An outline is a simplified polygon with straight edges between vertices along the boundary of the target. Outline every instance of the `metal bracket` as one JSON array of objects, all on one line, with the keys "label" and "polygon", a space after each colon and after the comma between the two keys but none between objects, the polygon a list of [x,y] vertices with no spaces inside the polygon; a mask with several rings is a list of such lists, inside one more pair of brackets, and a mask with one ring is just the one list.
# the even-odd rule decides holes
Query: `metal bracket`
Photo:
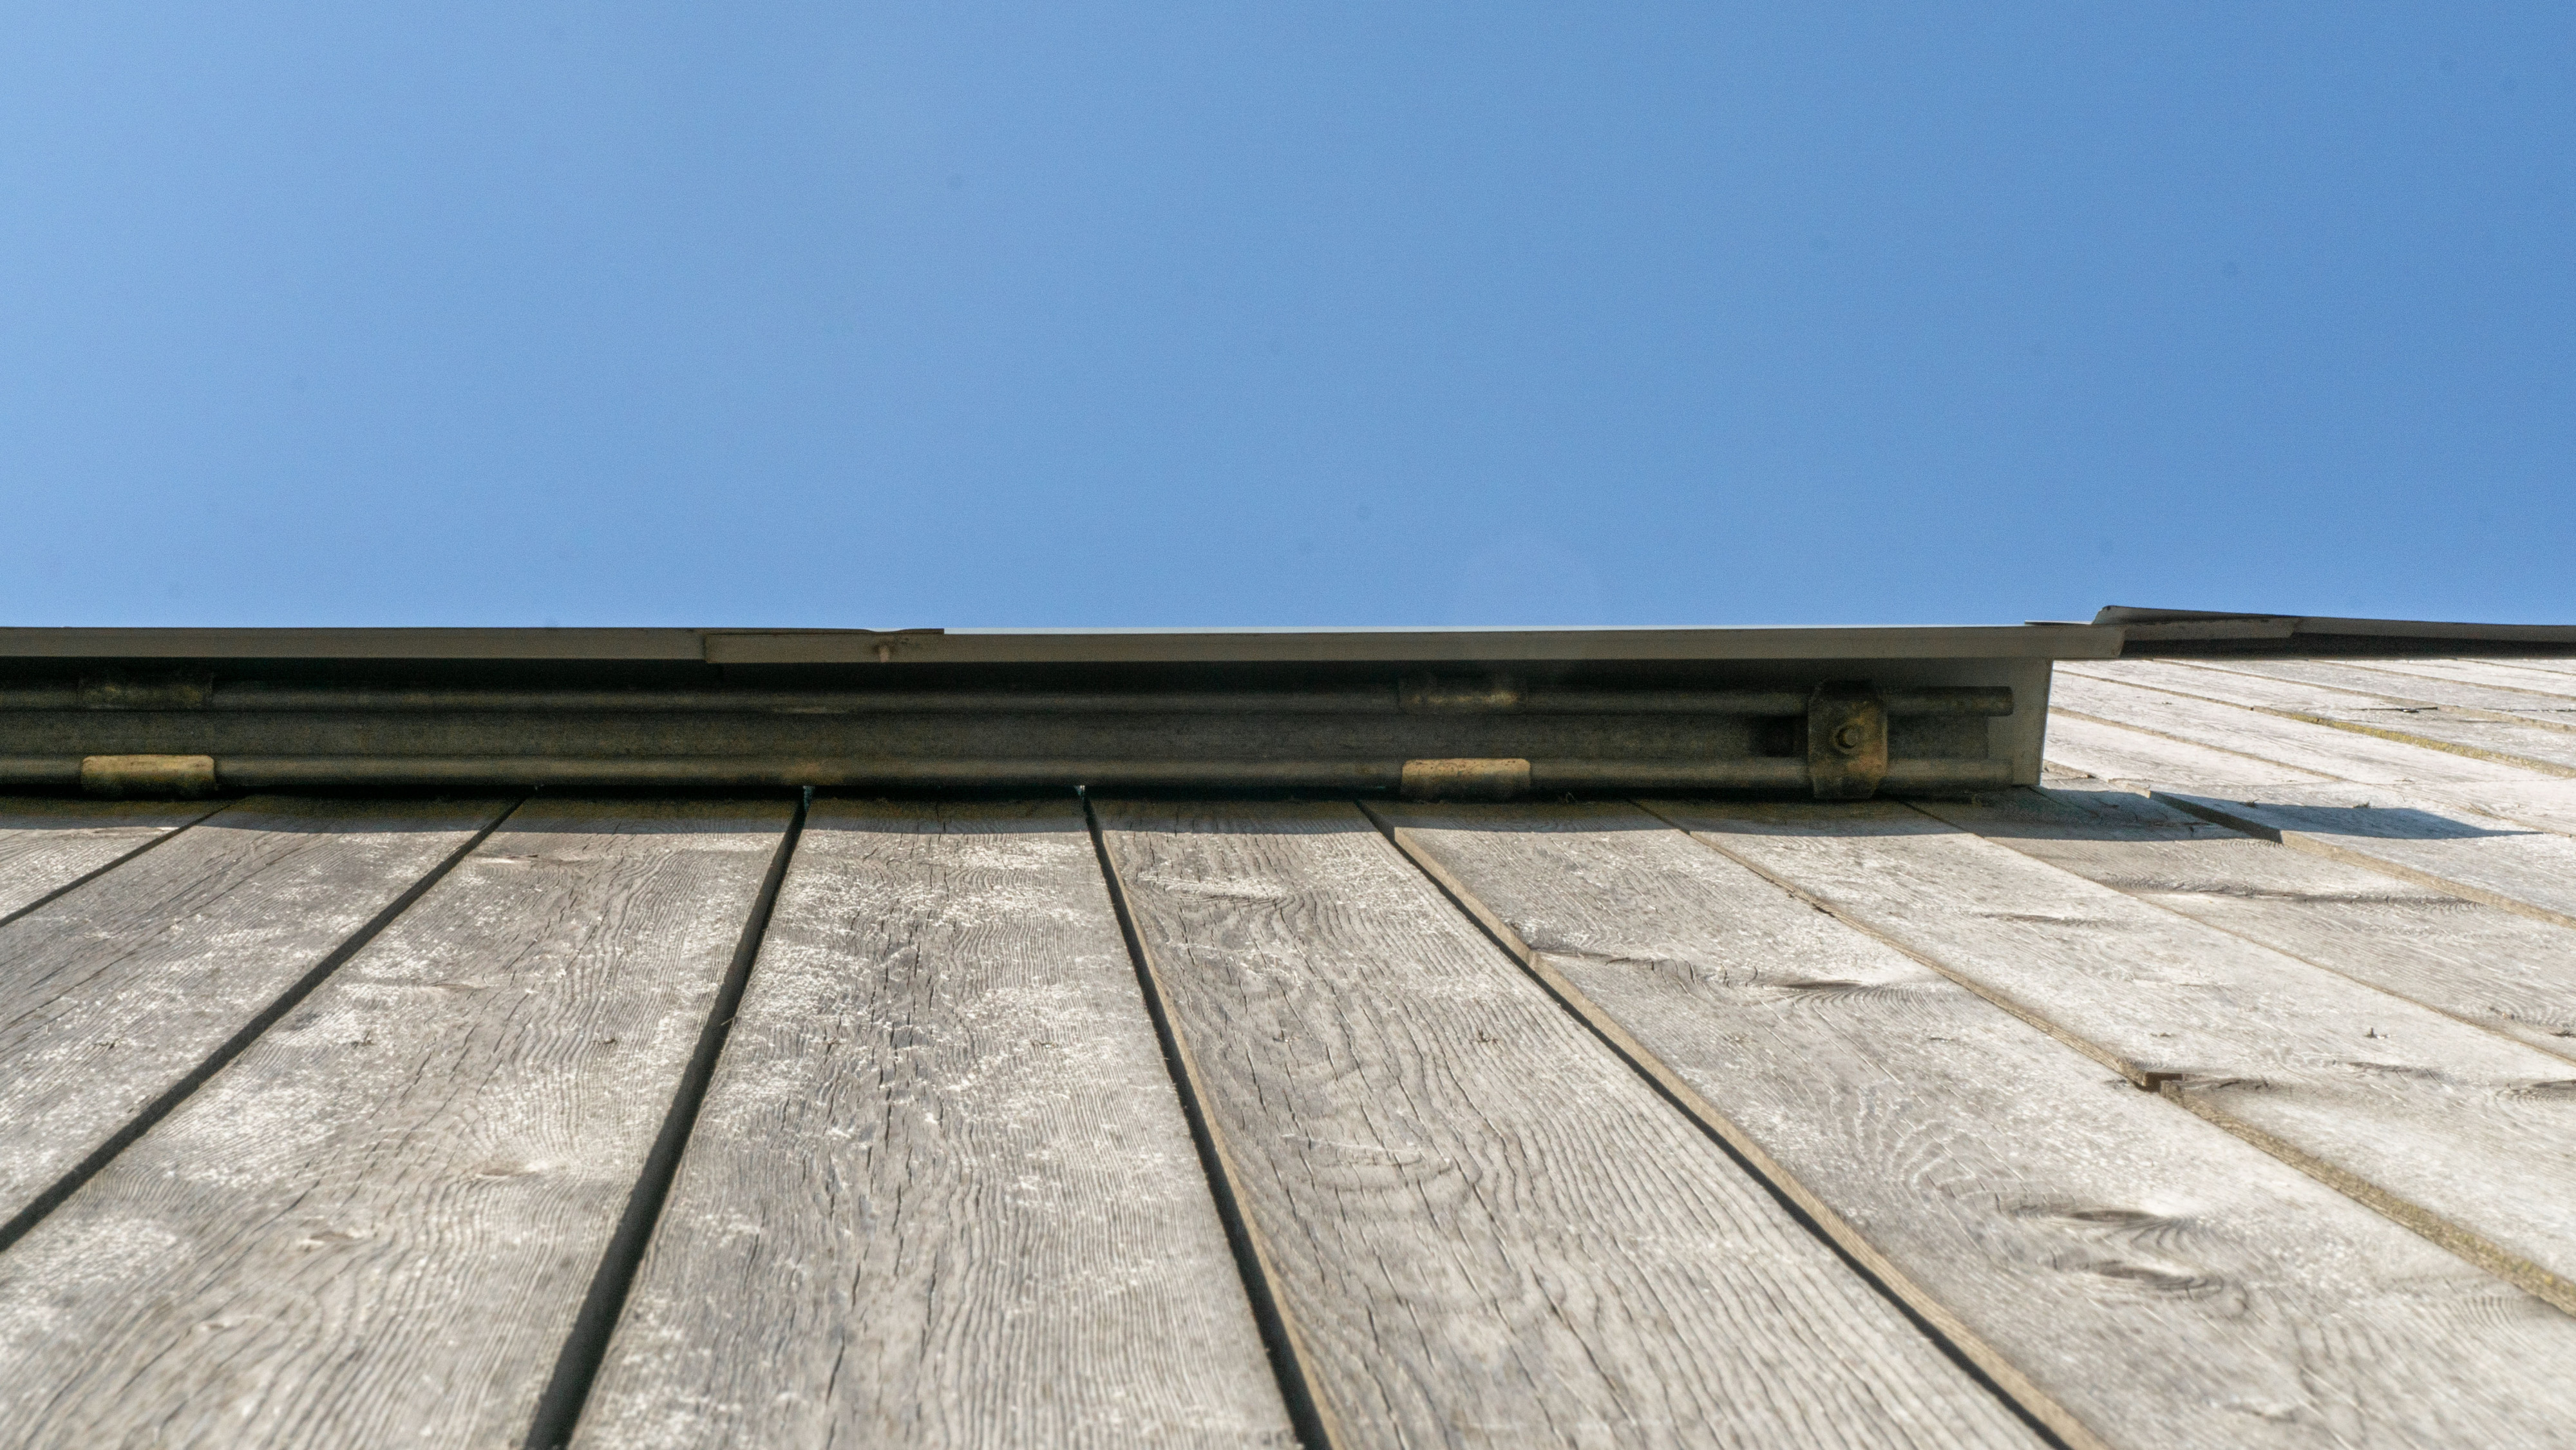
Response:
[{"label": "metal bracket", "polygon": [[1452,759],[1414,759],[1403,762],[1399,793],[1408,800],[1471,800],[1508,801],[1528,795],[1532,770],[1527,758],[1456,758]]},{"label": "metal bracket", "polygon": [[1873,795],[1888,771],[1888,717],[1883,698],[1866,682],[1839,681],[1820,684],[1809,698],[1807,726],[1807,754],[1811,786],[1816,797],[1825,800],[1865,799]]},{"label": "metal bracket", "polygon": [[204,755],[91,755],[81,759],[80,781],[85,793],[112,798],[187,798],[211,794],[218,786],[214,759]]}]

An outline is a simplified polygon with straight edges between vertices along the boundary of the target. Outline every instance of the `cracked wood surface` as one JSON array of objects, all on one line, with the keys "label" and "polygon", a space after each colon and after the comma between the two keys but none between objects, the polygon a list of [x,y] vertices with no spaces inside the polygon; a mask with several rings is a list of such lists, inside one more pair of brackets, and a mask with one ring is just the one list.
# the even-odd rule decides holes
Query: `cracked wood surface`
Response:
[{"label": "cracked wood surface", "polygon": [[2495,1273],[2575,1313],[2576,1309],[2576,1077],[2565,1060],[2079,877],[1894,802],[1849,806],[1650,803],[1651,808],[1715,846],[1900,946],[2097,1057]]},{"label": "cracked wood surface", "polygon": [[1373,807],[1399,840],[1563,996],[1739,1147],[1797,1188],[1809,1210],[2071,1442],[2133,1446],[2343,1446],[2529,1442],[2552,1435],[2576,1406],[2576,1388],[2559,1369],[2576,1350],[2576,1320],[2504,1284],[2216,1127],[2136,1087],[1882,942],[1844,925],[1633,805]]},{"label": "cracked wood surface", "polygon": [[140,1115],[180,1088],[359,933],[504,813],[504,802],[315,800],[275,797],[246,799],[0,928],[0,1205],[0,1225],[22,1220],[82,1164],[114,1143]]},{"label": "cracked wood surface", "polygon": [[1279,1446],[1293,1443],[1282,1401],[1076,802],[908,804],[815,801],[671,1194],[580,1425],[575,1446]]},{"label": "cracked wood surface", "polygon": [[521,807],[399,918],[221,1072],[0,1256],[0,1423],[11,1446],[493,1446],[519,1443],[667,1113],[793,811],[787,803],[542,801]]},{"label": "cracked wood surface", "polygon": [[1974,803],[1924,802],[1922,808],[1952,824],[2065,870],[2561,1056],[2576,1057],[2576,933],[2361,865],[2279,846],[2132,792],[2057,788],[1980,795]]},{"label": "cracked wood surface", "polygon": [[1099,802],[1105,842],[1192,1082],[1306,1378],[1337,1450],[1450,1445],[2028,1445],[2034,1436],[1784,1209],[1777,1200],[1478,931],[1350,804]]}]

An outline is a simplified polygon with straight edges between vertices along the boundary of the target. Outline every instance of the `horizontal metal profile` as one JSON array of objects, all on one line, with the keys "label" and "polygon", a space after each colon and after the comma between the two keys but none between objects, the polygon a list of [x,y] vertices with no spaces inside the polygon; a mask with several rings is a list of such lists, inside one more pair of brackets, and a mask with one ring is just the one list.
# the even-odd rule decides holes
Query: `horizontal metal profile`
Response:
[{"label": "horizontal metal profile", "polygon": [[[238,684],[157,690],[118,679],[65,686],[0,687],[0,711],[58,711],[98,709],[317,712],[425,712],[875,714],[921,713],[1050,714],[1382,714],[1505,710],[1531,714],[1695,714],[1787,717],[1806,711],[1807,693],[1787,690],[1530,690],[1427,705],[1399,686],[1369,689],[1149,691],[867,690],[590,690],[386,689]],[[2010,716],[2014,707],[2009,687],[1933,687],[1886,692],[1886,708],[1892,716]]]},{"label": "horizontal metal profile", "polygon": [[[211,767],[214,786],[242,790],[419,787],[727,788],[1256,789],[1396,790],[1403,783],[1407,760],[904,758],[425,756],[250,756],[214,757]],[[1811,780],[1805,759],[1755,757],[1717,760],[1529,759],[1528,782],[1532,792],[1626,790],[1804,790]],[[1884,789],[1951,790],[2009,785],[2010,763],[1990,760],[1910,760],[1891,762]],[[84,757],[0,757],[0,786],[78,786],[84,779]]]},{"label": "horizontal metal profile", "polygon": [[423,787],[1069,789],[1074,787],[1374,791],[1430,791],[1808,790],[1836,796],[1969,788],[2037,779],[2051,659],[2115,654],[2116,630],[2034,626],[1994,628],[1266,631],[0,630],[0,783],[98,792]]}]

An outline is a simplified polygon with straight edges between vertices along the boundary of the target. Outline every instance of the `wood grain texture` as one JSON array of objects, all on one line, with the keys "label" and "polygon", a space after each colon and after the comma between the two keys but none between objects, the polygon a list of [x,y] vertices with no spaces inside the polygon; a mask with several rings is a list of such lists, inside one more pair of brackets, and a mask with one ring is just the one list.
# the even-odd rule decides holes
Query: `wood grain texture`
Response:
[{"label": "wood grain texture", "polygon": [[2201,1119],[2146,1093],[1894,949],[1823,914],[1631,805],[1381,807],[1396,836],[1561,995],[1637,1058],[1710,1125],[1801,1195],[1802,1206],[1913,1302],[2071,1442],[2140,1446],[2337,1446],[2539,1442],[2567,1423],[2576,1387],[2559,1369],[2576,1349],[2576,1320],[2514,1290]]},{"label": "wood grain texture", "polygon": [[1064,802],[956,804],[815,801],[669,1200],[580,1424],[578,1447],[1290,1445],[1289,1421],[1116,920],[1081,806]]},{"label": "wood grain texture", "polygon": [[[2283,659],[2247,659],[2201,662],[2201,667],[2245,676],[2297,682],[2368,694],[2391,704],[2483,712],[2565,731],[2576,731],[2576,696],[2546,693],[2527,684],[2492,682],[2501,671],[2482,671],[2479,678],[2463,679],[2444,676],[2403,673],[2335,660]],[[2525,673],[2519,679],[2532,682],[2534,677]]]},{"label": "wood grain texture", "polygon": [[2576,1313],[2575,1077],[2566,1060],[2125,895],[1891,802],[1839,807],[1650,803],[1659,813],[2107,1063],[2509,1280]]},{"label": "wood grain texture", "polygon": [[2047,760],[2099,780],[2159,783],[2191,783],[2214,789],[2247,788],[2296,783],[2322,783],[2334,777],[2225,750],[2052,710],[2045,745]]},{"label": "wood grain texture", "polygon": [[2110,662],[2107,667],[2078,667],[2075,673],[2247,708],[2282,718],[2493,761],[2547,775],[2576,776],[2576,737],[2564,730],[2493,711],[2457,711],[2431,705],[2409,705],[2387,698],[2304,681],[2209,668],[2194,664],[2141,659]]},{"label": "wood grain texture", "polygon": [[169,1093],[182,1085],[362,930],[503,814],[504,802],[368,801],[255,798],[237,803],[180,835],[0,928],[0,1208],[0,1224],[17,1220]]},{"label": "wood grain texture", "polygon": [[118,862],[208,814],[215,806],[205,803],[121,802],[21,797],[0,799],[0,922],[5,922],[52,894]]},{"label": "wood grain texture", "polygon": [[2289,850],[2128,791],[2056,789],[1999,792],[1972,803],[1922,802],[1921,807],[1944,820],[2051,865],[2562,1056],[2576,1057],[2576,933],[2349,862]]},{"label": "wood grain texture", "polygon": [[2414,682],[2437,681],[2490,686],[2508,690],[2531,691],[2554,697],[2562,708],[2576,708],[2576,661],[2561,659],[2473,659],[2407,658],[2357,660],[2349,662],[2356,667]]},{"label": "wood grain texture", "polygon": [[13,1446],[493,1446],[518,1444],[693,1052],[793,810],[787,803],[547,801],[524,805],[404,914],[186,1102],[0,1257],[0,1420]]},{"label": "wood grain texture", "polygon": [[2052,680],[2052,709],[2337,777],[2374,783],[2519,781],[2540,778],[2526,767],[2281,716],[2060,668]]},{"label": "wood grain texture", "polygon": [[1099,803],[1105,842],[1209,1127],[1308,1383],[1338,1450],[1402,1446],[2031,1444],[2033,1437],[1721,1150],[1501,953],[1350,805]]},{"label": "wood grain texture", "polygon": [[2183,789],[2156,792],[2159,798],[2194,814],[2313,853],[2352,862],[2565,927],[2576,927],[2576,838],[2480,816],[2425,793],[2360,785],[2269,787],[2225,797]]}]

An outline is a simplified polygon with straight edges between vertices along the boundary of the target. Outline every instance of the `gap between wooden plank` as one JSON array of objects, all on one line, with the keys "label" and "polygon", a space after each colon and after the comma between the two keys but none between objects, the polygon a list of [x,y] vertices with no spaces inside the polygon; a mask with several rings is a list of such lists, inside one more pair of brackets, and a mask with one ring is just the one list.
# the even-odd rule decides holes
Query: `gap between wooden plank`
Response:
[{"label": "gap between wooden plank", "polygon": [[1648,807],[1726,854],[2097,1058],[2514,1284],[2576,1314],[2576,1164],[2562,1150],[2576,1112],[2565,1061],[2404,999],[2189,921],[1891,802],[1842,807],[1657,803]]},{"label": "gap between wooden plank", "polygon": [[2180,789],[2154,789],[2152,798],[2203,819],[2304,852],[2360,866],[2561,927],[2576,927],[2576,840],[2547,831],[2502,832],[2425,809],[2445,802],[2356,786],[2264,789],[2252,799],[2234,799]]},{"label": "gap between wooden plank", "polygon": [[2316,852],[2278,849],[2274,842],[2127,788],[2086,789],[2062,785],[1978,795],[1967,802],[1912,801],[1912,805],[1964,830],[2130,896],[2556,1055],[2576,1058],[2576,934],[2382,869]]},{"label": "gap between wooden plank", "polygon": [[546,799],[522,807],[400,917],[169,1115],[0,1256],[0,1415],[27,1450],[139,1438],[316,1447],[404,1440],[427,1448],[520,1441],[657,1137],[792,809],[787,803]]},{"label": "gap between wooden plank", "polygon": [[[133,1083],[147,1092],[137,1100],[110,1093],[114,1073],[89,1079],[86,1102],[54,1094],[20,1120],[26,1129],[46,1128],[49,1151],[37,1154],[36,1172],[55,1169],[42,1188],[18,1174],[10,1174],[0,1205],[9,1215],[0,1222],[0,1252],[5,1250],[230,1062],[389,925],[502,823],[509,808],[494,804],[482,824],[468,828],[452,851],[428,863],[380,908],[306,965],[281,956],[275,965],[288,973],[264,1001],[220,1001],[217,1007],[245,1012],[229,1033],[216,1037],[227,1023],[189,1023],[176,1011],[168,1030],[184,1034],[163,1053],[164,1081]],[[225,903],[259,909],[268,903],[238,891],[239,882],[223,882],[215,900],[193,911],[186,926],[216,929],[230,972],[226,987],[258,989],[257,963],[243,960],[247,949],[218,912]],[[0,1097],[37,1090],[44,1080],[35,1069],[13,1063],[13,1082],[0,1086]],[[82,929],[68,945],[76,951],[94,951],[114,944],[109,932]],[[75,1013],[71,1021],[89,1032],[120,1030],[119,1017]],[[58,1021],[36,1024],[38,1039],[22,1044],[26,1053],[43,1053],[47,1040],[65,1036]],[[22,973],[32,965],[39,948],[9,939],[0,946],[16,951]],[[154,930],[156,948],[168,950],[181,923]],[[86,1138],[91,1145],[77,1158],[55,1167],[66,1147],[77,1147]],[[185,985],[185,972],[163,965],[164,985]],[[138,1078],[151,1067],[148,1060],[113,1065]],[[261,797],[233,807],[254,820]],[[23,1008],[15,1024],[23,1030],[38,1014]],[[175,830],[144,848],[178,836]],[[187,938],[174,938],[185,951]],[[187,1004],[202,1010],[202,999]],[[100,882],[103,891],[118,883]]]},{"label": "gap between wooden plank", "polygon": [[1972,1378],[1706,1134],[1459,914],[1352,804],[1098,802],[1104,840],[1201,1103],[1335,1444],[1343,1450],[1443,1441],[1475,1428],[1492,1443],[2033,1443],[2030,1426]]},{"label": "gap between wooden plank", "polygon": [[749,912],[732,961],[717,992],[662,1127],[644,1163],[545,1386],[538,1396],[525,1443],[532,1450],[552,1450],[570,1440],[608,1347],[611,1334],[668,1193],[749,976],[787,868],[802,831],[813,795],[804,789]]},{"label": "gap between wooden plank", "polygon": [[[2128,690],[2137,690],[2214,707],[2229,709],[2495,764],[2542,775],[2565,777],[2576,776],[2576,764],[2492,748],[2464,740],[2445,739],[2414,730],[2347,719],[2315,711],[2253,704],[2184,690],[2169,684],[2146,684],[2130,678],[2134,672],[2062,669],[2063,679]],[[2128,712],[2105,714],[2086,702],[2099,694],[2079,688],[2060,695],[2075,702],[2060,707],[2138,729],[2153,730]],[[2275,750],[2281,748],[2280,734],[2269,736]],[[2206,742],[2197,736],[2176,734],[2176,738]],[[2475,775],[2461,776],[2454,772],[2452,778],[2470,779],[2489,778]],[[2256,733],[2257,742],[2268,738]]]},{"label": "gap between wooden plank", "polygon": [[[2534,1336],[2576,1349],[2576,1321],[2498,1282],[2221,1129],[2129,1087],[1902,954],[1633,806],[1372,806],[1397,842],[1576,1011],[1621,1043],[1714,1130],[1750,1143],[1777,1178],[1825,1208],[1817,1215],[1947,1320],[1984,1325],[1965,1338],[2057,1387],[2040,1397],[2083,1443],[2277,1445],[2508,1442],[2559,1422],[2533,1399],[2576,1401],[2550,1354],[2522,1355],[2536,1375],[2504,1369]],[[2465,1380],[2449,1367],[2463,1358],[2498,1365],[2493,1381]]]},{"label": "gap between wooden plank", "polygon": [[[79,841],[19,846],[0,859],[0,927],[5,925],[100,877],[216,812],[222,804],[174,805],[159,803],[60,802],[48,800],[0,803],[0,811],[32,823],[19,826],[5,825],[10,816],[0,815],[0,830],[33,832],[56,837],[77,837]],[[96,840],[114,827],[69,825],[50,829],[31,822],[38,813],[72,817],[89,813],[63,809],[38,812],[37,807],[98,807],[97,815],[113,820],[116,816],[156,818],[166,825],[126,828],[148,832],[120,851],[121,840]],[[39,885],[63,865],[77,873],[48,886]],[[5,905],[13,897],[19,898],[15,906]]]},{"label": "gap between wooden plank", "polygon": [[1611,1015],[1603,1011],[1542,954],[1537,952],[1385,809],[1365,800],[1358,806],[1421,874],[1566,1010],[1680,1112],[1691,1119],[1790,1215],[1882,1295],[1937,1347],[2050,1443],[2073,1447],[2108,1447],[2100,1438],[1934,1296],[1926,1292],[1765,1148]]}]

